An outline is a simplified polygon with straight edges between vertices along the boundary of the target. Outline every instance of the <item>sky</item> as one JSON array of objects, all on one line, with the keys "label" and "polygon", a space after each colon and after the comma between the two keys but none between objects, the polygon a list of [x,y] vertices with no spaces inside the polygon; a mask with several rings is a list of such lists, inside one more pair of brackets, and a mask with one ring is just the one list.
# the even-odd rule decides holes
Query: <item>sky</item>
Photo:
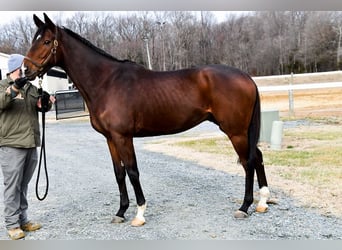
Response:
[{"label": "sky", "polygon": [[66,18],[73,15],[74,12],[73,11],[0,11],[0,17],[1,15],[0,21],[0,25],[6,24],[9,23],[17,18],[22,17],[33,17],[33,14],[35,14],[41,18],[42,20],[43,16],[43,13],[45,12],[48,16],[52,18],[58,16],[62,16],[60,17]]},{"label": "sky", "polygon": [[[35,14],[42,19],[43,18],[43,14],[44,12],[52,19],[58,18],[61,19],[67,18],[72,16],[76,12],[72,11],[0,11],[0,17],[1,15],[0,21],[0,25],[6,24],[9,23],[19,17],[28,17],[32,18],[33,14]],[[227,11],[212,11],[212,12],[215,16],[218,22],[224,21],[225,20],[228,13]],[[123,13],[121,14],[125,14],[128,12],[124,11],[117,11]],[[234,13],[243,13],[238,11]]]}]

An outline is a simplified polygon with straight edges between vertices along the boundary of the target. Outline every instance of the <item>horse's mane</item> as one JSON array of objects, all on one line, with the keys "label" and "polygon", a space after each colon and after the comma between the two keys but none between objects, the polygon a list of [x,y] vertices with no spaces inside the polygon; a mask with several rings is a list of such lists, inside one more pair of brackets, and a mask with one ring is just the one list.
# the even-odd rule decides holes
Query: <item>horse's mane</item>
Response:
[{"label": "horse's mane", "polygon": [[120,60],[109,54],[103,50],[99,48],[94,45],[88,40],[84,38],[78,34],[69,29],[65,27],[63,27],[63,29],[66,33],[84,44],[93,50],[109,59],[119,62],[124,63],[130,63],[137,64],[134,62],[126,59],[124,60]]}]

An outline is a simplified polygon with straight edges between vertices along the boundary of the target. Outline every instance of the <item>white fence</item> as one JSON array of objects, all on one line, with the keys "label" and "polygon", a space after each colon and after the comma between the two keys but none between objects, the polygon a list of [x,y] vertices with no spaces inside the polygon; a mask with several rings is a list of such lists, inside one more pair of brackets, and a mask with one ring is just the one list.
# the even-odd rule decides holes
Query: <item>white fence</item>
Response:
[{"label": "white fence", "polygon": [[314,89],[333,88],[341,88],[342,86],[342,82],[327,82],[323,83],[315,83],[295,84],[282,85],[272,86],[259,86],[258,88],[260,92],[271,92],[280,91],[299,90]]}]

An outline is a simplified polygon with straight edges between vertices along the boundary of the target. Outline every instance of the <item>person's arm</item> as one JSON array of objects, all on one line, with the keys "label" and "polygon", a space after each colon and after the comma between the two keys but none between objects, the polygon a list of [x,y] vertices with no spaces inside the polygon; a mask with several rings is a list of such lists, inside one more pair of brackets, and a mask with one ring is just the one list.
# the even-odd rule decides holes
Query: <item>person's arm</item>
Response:
[{"label": "person's arm", "polygon": [[13,100],[11,87],[10,87],[5,88],[4,86],[0,86],[0,110],[6,109],[11,102],[12,98]]},{"label": "person's arm", "polygon": [[16,97],[18,94],[20,89],[25,85],[28,80],[26,77],[20,77],[22,78],[17,78],[14,82],[14,84],[6,88],[5,86],[0,86],[0,109],[4,109],[10,104],[12,99]]}]

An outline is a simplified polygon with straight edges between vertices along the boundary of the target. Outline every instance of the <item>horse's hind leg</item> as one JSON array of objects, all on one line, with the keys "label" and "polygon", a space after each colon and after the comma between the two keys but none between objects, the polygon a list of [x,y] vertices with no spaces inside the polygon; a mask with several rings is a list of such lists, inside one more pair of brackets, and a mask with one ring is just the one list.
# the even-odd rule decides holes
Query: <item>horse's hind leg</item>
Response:
[{"label": "horse's hind leg", "polygon": [[254,158],[248,160],[248,141],[247,136],[240,135],[242,136],[231,136],[230,139],[239,157],[240,162],[244,168],[245,172],[245,194],[243,203],[239,210],[235,212],[234,216],[237,218],[244,218],[248,216],[247,212],[249,208],[253,201],[253,195],[254,173],[254,168],[256,171],[257,177],[260,190],[260,199],[256,208],[256,211],[262,213],[268,210],[267,200],[269,199],[270,195],[267,183],[263,162],[262,152],[256,147],[256,154]]},{"label": "horse's hind leg", "polygon": [[266,177],[264,168],[262,152],[257,148],[256,151],[256,156],[255,165],[259,188],[260,188],[260,199],[256,208],[256,211],[262,213],[267,211],[268,209],[267,201],[270,197],[270,191],[269,191]]},{"label": "horse's hind leg", "polygon": [[241,207],[235,212],[234,216],[237,218],[244,218],[248,217],[248,209],[252,203],[253,201],[253,196],[254,174],[254,169],[253,162],[248,162],[248,139],[247,134],[245,135],[241,135],[231,136],[229,137],[232,143],[234,148],[238,155],[240,163],[241,163],[245,171],[245,191],[243,203]]}]

